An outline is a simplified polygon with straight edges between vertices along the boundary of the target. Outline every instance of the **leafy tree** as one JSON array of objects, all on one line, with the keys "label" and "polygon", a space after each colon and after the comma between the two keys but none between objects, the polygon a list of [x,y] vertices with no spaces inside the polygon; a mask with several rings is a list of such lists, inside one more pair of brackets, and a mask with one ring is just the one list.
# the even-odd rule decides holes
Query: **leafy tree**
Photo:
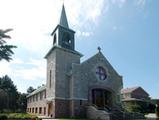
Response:
[{"label": "leafy tree", "polygon": [[0,28],[0,61],[3,59],[9,62],[9,61],[13,59],[11,57],[14,53],[12,50],[12,48],[16,48],[16,46],[12,45],[7,45],[5,40],[3,39],[8,39],[12,38],[8,35],[5,34],[8,32],[13,30],[11,29],[1,30]]},{"label": "leafy tree", "polygon": [[27,90],[28,95],[29,94],[33,92],[33,91],[37,89],[34,89],[31,85]]}]

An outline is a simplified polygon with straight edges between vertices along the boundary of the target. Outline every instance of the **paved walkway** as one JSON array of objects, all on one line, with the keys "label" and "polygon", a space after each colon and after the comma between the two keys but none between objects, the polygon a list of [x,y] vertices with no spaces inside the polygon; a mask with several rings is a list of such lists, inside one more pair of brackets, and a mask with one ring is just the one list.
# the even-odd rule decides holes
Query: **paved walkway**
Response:
[{"label": "paved walkway", "polygon": [[151,113],[147,114],[149,115],[145,115],[147,119],[148,118],[157,118],[156,115],[157,114]]},{"label": "paved walkway", "polygon": [[[147,115],[144,116],[148,119],[146,120],[154,120],[156,117],[157,119],[156,114],[152,113],[150,113]],[[44,118],[45,119],[41,119],[43,120],[59,120],[61,119],[56,119],[46,118],[42,117],[44,116],[42,116],[39,118]],[[72,119],[70,119],[70,120],[74,120]],[[67,119],[66,118],[66,120],[67,120]],[[75,118],[75,120],[76,120],[76,119]],[[81,120],[82,120],[82,119],[81,118]],[[68,120],[69,120],[69,119],[68,119]]]},{"label": "paved walkway", "polygon": [[88,119],[72,119],[74,118],[70,119],[72,118],[68,119],[70,118],[66,119],[64,119],[60,118],[62,119],[58,119],[46,118],[42,118],[42,120],[90,120]]}]

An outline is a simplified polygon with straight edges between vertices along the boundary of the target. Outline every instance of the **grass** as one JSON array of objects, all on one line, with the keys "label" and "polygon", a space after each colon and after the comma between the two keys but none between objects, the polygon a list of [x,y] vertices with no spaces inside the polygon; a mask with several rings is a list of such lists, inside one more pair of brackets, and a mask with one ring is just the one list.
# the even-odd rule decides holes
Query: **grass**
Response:
[{"label": "grass", "polygon": [[[25,118],[35,118],[38,116],[26,113],[0,113],[0,117],[3,116],[7,116],[7,118],[12,118],[13,119],[20,118],[24,119]],[[89,120],[91,119],[81,118],[60,118],[58,119],[55,120]]]},{"label": "grass", "polygon": [[4,115],[8,117],[9,118],[30,118],[35,117],[37,116],[25,113],[0,113],[0,116]]},{"label": "grass", "polygon": [[89,120],[91,119],[86,119],[74,118],[69,118],[63,119],[65,118],[62,119],[58,118],[60,119],[57,118],[56,120]]}]

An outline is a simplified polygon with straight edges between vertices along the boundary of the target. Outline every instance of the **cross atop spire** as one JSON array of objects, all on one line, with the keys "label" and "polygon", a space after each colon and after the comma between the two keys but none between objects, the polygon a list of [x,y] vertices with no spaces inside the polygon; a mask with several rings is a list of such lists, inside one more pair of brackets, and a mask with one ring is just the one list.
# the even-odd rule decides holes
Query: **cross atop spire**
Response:
[{"label": "cross atop spire", "polygon": [[100,53],[101,51],[101,47],[99,45],[98,48],[97,48]]},{"label": "cross atop spire", "polygon": [[64,5],[63,3],[62,10],[60,19],[60,23],[59,24],[64,27],[67,28],[69,28],[67,20],[67,18]]}]

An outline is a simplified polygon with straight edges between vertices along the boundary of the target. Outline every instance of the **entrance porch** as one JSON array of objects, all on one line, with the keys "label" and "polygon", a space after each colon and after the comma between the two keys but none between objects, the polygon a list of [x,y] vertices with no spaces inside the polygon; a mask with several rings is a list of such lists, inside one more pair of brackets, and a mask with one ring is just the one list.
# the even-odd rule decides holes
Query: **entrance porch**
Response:
[{"label": "entrance porch", "polygon": [[90,94],[91,98],[91,104],[92,104],[98,107],[98,109],[108,108],[113,106],[113,93],[111,91],[104,89],[98,88],[93,89],[91,91],[91,96]]}]

